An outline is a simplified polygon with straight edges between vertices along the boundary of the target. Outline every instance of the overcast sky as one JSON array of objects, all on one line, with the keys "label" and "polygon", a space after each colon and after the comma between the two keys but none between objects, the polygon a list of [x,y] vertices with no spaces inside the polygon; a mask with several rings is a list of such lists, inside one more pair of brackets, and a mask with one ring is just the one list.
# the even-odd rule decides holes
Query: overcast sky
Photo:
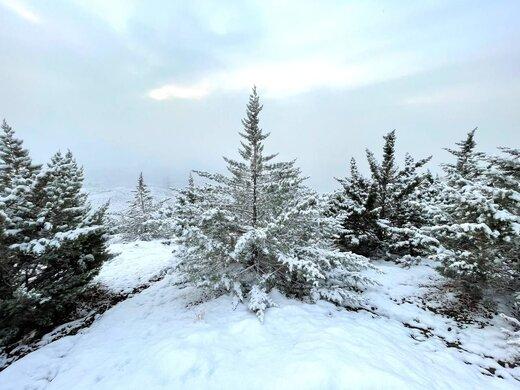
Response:
[{"label": "overcast sky", "polygon": [[136,1],[132,0],[58,1],[0,0],[0,114],[13,126],[38,162],[45,162],[56,149],[71,149],[85,168],[89,182],[110,185],[132,185],[141,169],[150,183],[157,185],[182,185],[190,169],[223,170],[222,155],[235,156],[241,120],[251,86],[256,83],[264,104],[261,127],[272,133],[266,144],[266,152],[279,152],[282,159],[296,158],[314,189],[329,190],[335,186],[332,177],[345,175],[349,157],[363,158],[366,146],[380,153],[382,135],[396,128],[399,154],[409,151],[418,158],[433,154],[431,169],[449,157],[441,148],[450,146],[477,125],[481,149],[493,152],[498,144],[520,147],[520,1],[302,1]]}]

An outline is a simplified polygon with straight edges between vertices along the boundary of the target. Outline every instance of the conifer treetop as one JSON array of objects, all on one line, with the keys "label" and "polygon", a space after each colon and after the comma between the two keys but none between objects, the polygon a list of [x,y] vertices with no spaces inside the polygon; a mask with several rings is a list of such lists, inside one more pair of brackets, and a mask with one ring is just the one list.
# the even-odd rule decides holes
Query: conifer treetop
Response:
[{"label": "conifer treetop", "polygon": [[253,171],[262,171],[263,163],[275,157],[275,155],[269,156],[263,156],[263,150],[264,148],[263,141],[269,137],[270,133],[264,133],[262,129],[259,125],[260,120],[259,116],[264,106],[260,104],[260,99],[255,85],[250,95],[248,103],[246,107],[246,117],[242,119],[243,131],[239,132],[239,135],[244,139],[241,142],[241,146],[239,149],[239,153],[242,158],[250,163],[250,169]]},{"label": "conifer treetop", "polygon": [[469,178],[478,175],[476,171],[477,165],[476,167],[475,161],[484,157],[484,153],[476,151],[476,146],[475,133],[478,129],[476,126],[474,129],[468,132],[465,139],[456,143],[459,148],[457,149],[445,148],[450,154],[454,155],[457,159],[455,164],[445,164],[444,167],[447,172],[458,172],[461,176]]},{"label": "conifer treetop", "polygon": [[2,132],[0,136],[0,189],[4,189],[10,185],[13,177],[18,176],[24,178],[28,178],[37,172],[42,167],[39,165],[33,165],[27,149],[23,148],[23,140],[16,138],[15,133],[11,126],[10,127],[4,118],[1,126]]}]

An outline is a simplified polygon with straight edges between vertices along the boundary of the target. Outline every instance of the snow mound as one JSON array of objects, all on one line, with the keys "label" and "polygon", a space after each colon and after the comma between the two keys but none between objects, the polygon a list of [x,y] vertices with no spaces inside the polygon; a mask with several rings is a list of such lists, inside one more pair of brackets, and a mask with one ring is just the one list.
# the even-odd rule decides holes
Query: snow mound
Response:
[{"label": "snow mound", "polygon": [[[520,375],[518,368],[506,369],[496,363],[495,358],[506,358],[508,351],[501,346],[499,327],[493,324],[482,329],[469,325],[461,329],[450,319],[420,307],[416,300],[441,278],[432,267],[427,265],[405,269],[381,262],[378,266],[387,274],[377,276],[383,285],[366,292],[366,309],[356,312],[340,309],[329,303],[308,304],[286,298],[277,292],[270,293],[270,298],[278,305],[267,310],[263,324],[243,305],[234,306],[232,299],[225,296],[201,304],[198,292],[180,283],[172,272],[137,295],[118,304],[98,318],[90,327],[73,336],[66,337],[47,345],[17,361],[0,373],[0,390],[34,389],[243,389],[376,389],[431,389],[464,388],[509,389],[518,388]],[[163,255],[164,264],[168,264],[169,247],[161,248],[159,243],[139,243],[136,247],[131,244],[118,244],[112,248],[123,251],[122,255],[106,265],[99,277],[116,290],[138,283],[135,274],[142,263],[151,262]],[[458,341],[463,349],[447,347],[446,341]],[[497,370],[493,376],[487,368]]]},{"label": "snow mound", "polygon": [[110,252],[116,256],[104,264],[100,272],[94,280],[94,283],[99,283],[115,293],[128,293],[136,288],[145,284],[159,275],[166,270],[171,268],[175,265],[175,260],[172,255],[172,247],[164,244],[157,240],[155,241],[139,241],[127,243],[112,243],[110,246]]}]

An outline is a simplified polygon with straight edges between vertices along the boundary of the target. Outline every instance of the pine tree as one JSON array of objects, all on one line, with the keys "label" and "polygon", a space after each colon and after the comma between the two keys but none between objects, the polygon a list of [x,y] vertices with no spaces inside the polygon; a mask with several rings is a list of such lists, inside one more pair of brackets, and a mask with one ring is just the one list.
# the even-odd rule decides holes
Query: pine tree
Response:
[{"label": "pine tree", "polygon": [[[93,213],[82,192],[83,172],[69,151],[64,157],[58,152],[52,159],[47,169],[40,172],[33,169],[27,152],[16,148],[19,158],[5,157],[1,180],[5,183],[4,195],[0,200],[4,230],[0,250],[7,253],[0,264],[2,294],[0,301],[0,345],[10,342],[31,330],[41,330],[67,320],[76,307],[78,298],[88,286],[104,260],[109,258],[106,248],[106,232],[102,221],[105,208]],[[10,145],[21,145],[21,141],[13,142],[10,131]],[[8,150],[6,144],[2,144],[3,150]],[[10,179],[5,181],[5,175],[10,175]]]},{"label": "pine tree", "polygon": [[342,188],[334,194],[331,200],[331,211],[341,219],[344,230],[339,244],[342,249],[370,257],[391,255],[396,256],[416,256],[426,254],[428,248],[437,242],[422,229],[427,222],[423,216],[429,201],[427,185],[428,175],[419,170],[432,158],[430,157],[416,161],[407,153],[404,168],[400,168],[395,161],[395,130],[384,136],[383,160],[380,164],[369,149],[366,153],[371,175],[368,179],[361,175],[354,160],[351,161],[350,176],[339,180]]},{"label": "pine tree", "polygon": [[30,321],[32,317],[32,310],[37,297],[29,291],[29,285],[38,269],[34,254],[25,250],[25,246],[37,238],[42,227],[39,218],[39,210],[33,199],[33,190],[39,176],[40,166],[34,165],[27,150],[23,148],[23,143],[20,139],[16,138],[13,130],[4,120],[2,127],[3,132],[0,136],[0,196],[1,232],[0,281],[1,285],[0,304],[0,342],[11,338],[19,332],[18,324]]},{"label": "pine tree", "polygon": [[45,220],[45,228],[40,239],[31,248],[38,257],[38,271],[30,285],[32,290],[38,297],[38,322],[43,326],[64,321],[77,307],[77,299],[88,287],[90,282],[98,272],[103,262],[110,258],[107,248],[107,232],[104,223],[105,206],[96,211],[92,210],[86,196],[82,191],[83,179],[83,169],[79,167],[70,150],[64,156],[59,152],[54,155],[48,167],[45,189],[45,198],[41,201],[44,205],[42,216]]},{"label": "pine tree", "polygon": [[173,226],[173,235],[182,235],[185,229],[187,229],[193,222],[192,217],[196,215],[198,210],[196,203],[201,200],[197,193],[201,191],[201,189],[197,189],[194,181],[193,174],[190,172],[188,179],[188,183],[186,187],[176,191],[175,198],[172,209],[170,213],[174,221]]},{"label": "pine tree", "polygon": [[150,191],[144,181],[142,173],[140,174],[134,195],[134,198],[130,204],[124,215],[120,229],[127,240],[149,240],[158,237],[159,233],[160,223],[158,213],[158,208],[154,201]]},{"label": "pine tree", "polygon": [[243,122],[242,140],[239,152],[241,160],[225,158],[229,175],[197,172],[203,183],[197,187],[189,185],[182,195],[176,215],[177,227],[177,239],[179,243],[180,271],[190,280],[216,294],[230,291],[239,301],[247,301],[248,307],[262,319],[265,309],[273,304],[268,294],[274,287],[293,297],[315,299],[324,298],[342,305],[357,301],[356,287],[370,281],[359,273],[369,265],[363,257],[335,250],[333,242],[341,228],[335,218],[325,216],[325,199],[316,195],[303,185],[304,179],[294,162],[274,162],[275,155],[264,155],[264,142],[268,135],[259,126],[259,115],[262,109],[256,89],[252,90]]},{"label": "pine tree", "polygon": [[[21,244],[34,238],[38,223],[35,217],[37,213],[35,206],[31,200],[32,194],[32,187],[36,182],[41,166],[33,165],[32,161],[27,150],[23,148],[23,143],[20,139],[16,138],[13,129],[4,121],[2,127],[3,133],[0,137],[0,176],[0,201],[3,207],[5,231],[6,238],[8,245],[15,243]],[[16,261],[20,266],[24,259],[20,258]]]},{"label": "pine tree", "polygon": [[377,226],[378,214],[376,206],[377,194],[376,187],[372,182],[361,175],[358,169],[356,161],[352,158],[350,164],[350,177],[335,179],[341,184],[341,189],[333,194],[331,201],[331,214],[338,216],[344,229],[341,233],[338,242],[339,246],[365,256],[370,256],[380,245],[380,240],[377,234]]},{"label": "pine tree", "polygon": [[[10,297],[14,289],[12,285],[13,282],[12,277],[12,265],[8,256],[8,247],[6,243],[5,228],[5,219],[6,217],[2,207],[0,207],[0,312],[4,313],[3,312],[3,306],[7,298]],[[2,339],[2,333],[0,329],[0,340]],[[0,341],[0,346],[2,344]]]},{"label": "pine tree", "polygon": [[4,193],[4,191],[12,185],[13,178],[20,177],[28,178],[32,177],[39,172],[41,166],[37,165],[33,165],[32,161],[27,150],[23,148],[23,142],[19,139],[15,137],[15,132],[7,123],[4,118],[1,128],[3,132],[0,136],[0,160],[2,163],[0,166],[0,193]]},{"label": "pine tree", "polygon": [[166,239],[168,242],[174,234],[174,228],[173,224],[174,214],[174,205],[171,197],[164,199],[157,203],[157,215],[155,220],[156,230],[156,234],[157,238]]},{"label": "pine tree", "polygon": [[455,150],[448,149],[456,158],[456,163],[445,165],[446,176],[439,199],[440,207],[443,211],[434,229],[437,237],[442,244],[435,256],[442,264],[441,270],[446,275],[455,279],[476,298],[480,297],[484,289],[492,285],[498,286],[513,285],[518,278],[518,257],[520,229],[520,195],[518,177],[518,158],[514,152],[509,154],[511,158],[488,158],[476,149],[475,130],[469,132],[464,141],[457,143],[459,148]]},{"label": "pine tree", "polygon": [[397,168],[395,162],[395,142],[396,138],[395,129],[384,136],[383,159],[381,165],[378,164],[373,154],[370,150],[366,151],[369,164],[373,180],[377,187],[378,195],[379,218],[384,220],[390,215],[391,201],[391,193],[393,189],[394,180],[397,174]]},{"label": "pine tree", "polygon": [[475,128],[469,132],[464,140],[456,143],[459,148],[455,149],[446,148],[445,150],[457,158],[455,164],[444,164],[445,171],[449,174],[456,174],[469,180],[472,178],[478,178],[482,173],[482,166],[479,162],[485,158],[484,153],[477,151],[476,148],[475,133],[478,128]]},{"label": "pine tree", "polygon": [[429,232],[430,219],[428,217],[429,210],[436,194],[433,177],[428,173],[424,173],[417,171],[429,161],[431,157],[417,161],[410,155],[406,153],[404,168],[398,170],[392,184],[391,203],[391,213],[386,221],[379,220],[379,224],[385,231],[385,238],[387,242],[387,251],[393,254],[406,256],[408,260],[428,254],[432,248],[437,247],[438,242]]},{"label": "pine tree", "polygon": [[512,292],[512,299],[515,303],[516,311],[520,320],[520,258],[517,253],[520,253],[520,150],[506,147],[500,147],[502,155],[496,156],[490,156],[487,160],[489,164],[486,174],[487,187],[492,190],[492,194],[494,202],[501,211],[495,211],[495,218],[500,219],[507,227],[504,232],[504,236],[499,249],[504,262],[504,275],[502,285],[507,286]]}]

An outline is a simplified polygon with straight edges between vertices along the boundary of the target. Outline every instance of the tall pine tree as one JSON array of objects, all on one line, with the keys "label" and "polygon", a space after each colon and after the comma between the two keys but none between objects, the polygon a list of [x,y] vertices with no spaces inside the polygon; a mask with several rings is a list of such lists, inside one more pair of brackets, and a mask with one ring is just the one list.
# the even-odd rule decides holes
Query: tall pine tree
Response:
[{"label": "tall pine tree", "polygon": [[442,264],[443,273],[457,281],[477,299],[482,295],[483,290],[490,287],[505,287],[518,286],[517,280],[519,275],[518,254],[520,247],[520,184],[518,180],[520,166],[517,151],[506,149],[506,156],[490,158],[476,150],[475,130],[469,132],[464,141],[457,143],[458,149],[448,151],[456,157],[455,163],[445,165],[446,177],[442,184],[442,189],[438,198],[439,207],[443,212],[438,216],[436,225],[433,230],[441,244],[435,256]]},{"label": "tall pine tree", "polygon": [[177,238],[180,244],[180,269],[188,279],[216,294],[230,291],[239,300],[247,302],[248,307],[262,319],[265,308],[273,304],[268,294],[271,289],[276,288],[291,296],[314,299],[324,298],[345,306],[357,300],[356,290],[359,286],[370,281],[359,273],[369,265],[363,257],[335,250],[333,240],[341,228],[335,218],[325,216],[325,200],[313,193],[303,184],[304,180],[294,162],[274,162],[275,155],[265,155],[264,142],[268,136],[259,126],[259,115],[262,109],[255,87],[248,103],[243,125],[241,146],[239,150],[240,160],[225,158],[229,175],[197,172],[203,182],[200,186],[188,188],[184,195],[187,205],[178,215]]},{"label": "tall pine tree", "polygon": [[23,249],[32,241],[37,238],[42,227],[37,206],[33,200],[33,189],[39,175],[40,166],[34,165],[27,150],[23,148],[23,142],[15,136],[15,132],[4,119],[0,139],[0,220],[2,224],[0,241],[0,281],[2,294],[0,294],[0,339],[8,340],[17,335],[20,329],[17,324],[29,322],[33,317],[33,309],[37,296],[30,291],[29,285],[38,269],[36,265],[36,255]]},{"label": "tall pine tree", "polygon": [[103,262],[110,258],[107,248],[107,230],[104,224],[104,214],[107,206],[93,212],[87,200],[86,194],[82,192],[83,180],[83,169],[79,166],[69,150],[64,156],[57,152],[52,158],[47,171],[48,177],[46,185],[45,216],[46,226],[42,238],[33,249],[39,255],[38,260],[39,271],[30,286],[39,296],[38,302],[40,315],[39,319],[42,325],[54,324],[66,320],[76,307],[77,299],[88,287],[89,283],[98,272]]}]

